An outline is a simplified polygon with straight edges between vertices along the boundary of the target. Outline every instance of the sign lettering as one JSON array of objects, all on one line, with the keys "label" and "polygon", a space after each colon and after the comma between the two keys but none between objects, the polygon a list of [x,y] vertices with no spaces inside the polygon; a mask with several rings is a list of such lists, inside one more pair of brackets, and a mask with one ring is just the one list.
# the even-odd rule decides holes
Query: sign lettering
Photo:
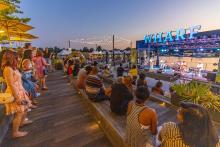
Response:
[{"label": "sign lettering", "polygon": [[[201,25],[197,25],[197,26],[190,27],[189,29],[178,29],[175,31],[171,31],[164,33],[162,32],[154,34],[146,35],[145,34],[144,39],[145,43],[163,43],[177,41],[185,40],[186,38],[186,34],[187,30],[189,31],[189,35],[188,39],[194,39],[195,33],[196,35],[201,28]],[[175,32],[175,36],[174,34]],[[164,38],[163,36],[164,34]]]}]

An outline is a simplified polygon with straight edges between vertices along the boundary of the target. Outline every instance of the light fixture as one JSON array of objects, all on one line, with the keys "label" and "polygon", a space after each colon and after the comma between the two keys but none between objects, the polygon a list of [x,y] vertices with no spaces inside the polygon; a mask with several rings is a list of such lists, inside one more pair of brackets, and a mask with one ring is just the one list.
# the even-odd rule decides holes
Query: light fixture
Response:
[{"label": "light fixture", "polygon": [[6,31],[0,30],[0,33],[4,33]]}]

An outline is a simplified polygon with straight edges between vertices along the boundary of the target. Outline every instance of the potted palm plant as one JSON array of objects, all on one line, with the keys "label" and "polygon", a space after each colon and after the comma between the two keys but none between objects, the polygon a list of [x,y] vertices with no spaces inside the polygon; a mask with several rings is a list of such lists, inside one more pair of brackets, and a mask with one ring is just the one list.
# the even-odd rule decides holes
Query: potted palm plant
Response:
[{"label": "potted palm plant", "polygon": [[202,106],[208,110],[213,120],[220,122],[220,95],[214,94],[211,90],[211,85],[209,84],[205,84],[199,83],[195,81],[190,81],[192,82],[186,83],[176,84],[172,86],[172,87],[175,92],[177,97],[171,97],[171,101],[171,102],[175,100],[172,100],[173,99],[178,99],[180,103],[180,101],[186,101],[198,104]]}]

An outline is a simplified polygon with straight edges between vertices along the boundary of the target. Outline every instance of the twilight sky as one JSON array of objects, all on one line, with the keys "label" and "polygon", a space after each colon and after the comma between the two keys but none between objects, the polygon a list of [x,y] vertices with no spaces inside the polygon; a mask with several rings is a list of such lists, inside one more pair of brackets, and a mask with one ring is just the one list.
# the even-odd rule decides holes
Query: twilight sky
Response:
[{"label": "twilight sky", "polygon": [[[85,39],[89,42],[94,41],[99,41],[104,38],[108,38],[104,46],[107,48],[111,48],[111,43],[107,43],[109,37],[114,34],[128,40],[132,40],[134,47],[136,40],[141,40],[145,34],[170,31],[179,28],[187,28],[194,25],[202,25],[202,31],[207,30],[220,29],[220,0],[22,0],[21,8],[24,12],[23,16],[32,17],[30,24],[36,28],[30,32],[41,37],[32,43],[38,47],[52,47],[56,46],[61,47],[68,47],[68,40],[74,40],[71,44],[71,48],[81,48],[84,46],[95,47],[95,44],[83,44],[78,42],[79,39]],[[116,46],[116,49],[120,44],[123,46],[129,46],[129,42],[121,40]]]}]

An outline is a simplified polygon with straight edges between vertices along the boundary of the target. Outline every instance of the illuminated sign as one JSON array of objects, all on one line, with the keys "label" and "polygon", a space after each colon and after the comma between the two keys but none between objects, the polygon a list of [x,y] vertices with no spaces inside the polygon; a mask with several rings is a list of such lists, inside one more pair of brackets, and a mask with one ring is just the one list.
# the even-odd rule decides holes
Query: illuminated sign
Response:
[{"label": "illuminated sign", "polygon": [[165,33],[161,32],[156,34],[146,35],[145,34],[144,39],[145,43],[163,43],[176,41],[185,40],[186,38],[187,31],[189,32],[189,36],[188,39],[193,39],[195,34],[197,34],[200,29],[201,29],[201,25],[197,25],[197,26],[190,27],[189,29],[178,29],[175,31],[170,31]]}]

